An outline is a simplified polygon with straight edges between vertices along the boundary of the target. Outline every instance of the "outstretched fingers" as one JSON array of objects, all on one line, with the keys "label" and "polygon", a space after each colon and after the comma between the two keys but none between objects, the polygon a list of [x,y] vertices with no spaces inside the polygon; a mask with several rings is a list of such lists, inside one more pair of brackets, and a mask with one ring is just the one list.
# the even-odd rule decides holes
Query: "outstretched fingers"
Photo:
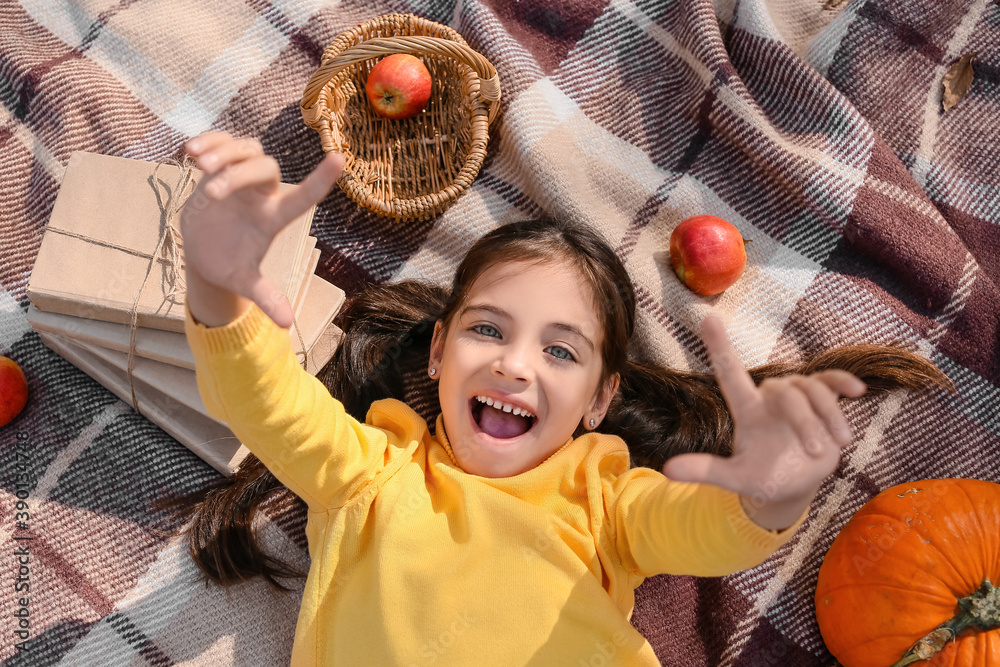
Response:
[{"label": "outstretched fingers", "polygon": [[734,418],[739,419],[741,413],[760,402],[756,385],[740,360],[726,332],[723,322],[716,315],[707,315],[702,322],[702,335],[718,384]]},{"label": "outstretched fingers", "polygon": [[669,459],[663,466],[661,470],[664,475],[670,479],[678,482],[697,483],[709,483],[738,492],[737,488],[731,488],[727,481],[733,477],[730,460],[722,457],[704,453],[690,453],[675,456]]},{"label": "outstretched fingers", "polygon": [[326,155],[322,161],[299,183],[299,187],[284,196],[279,205],[279,209],[281,217],[289,220],[294,219],[306,212],[309,208],[323,199],[340,176],[344,166],[344,155],[334,153]]},{"label": "outstretched fingers", "polygon": [[234,140],[229,133],[221,131],[209,131],[201,134],[188,140],[184,145],[185,151],[193,157],[197,157],[208,152],[226,142]]},{"label": "outstretched fingers", "polygon": [[195,158],[199,168],[207,174],[213,174],[223,170],[229,166],[264,154],[263,148],[260,142],[253,138],[234,138],[226,132],[210,132],[191,139],[185,145],[185,149],[189,155]]},{"label": "outstretched fingers", "polygon": [[814,413],[823,427],[832,437],[835,443],[842,448],[850,445],[853,440],[852,429],[839,404],[840,396],[853,397],[861,396],[866,390],[864,383],[853,375],[844,371],[832,370],[818,373],[808,376],[793,376],[789,381],[798,389],[808,402],[806,406]]},{"label": "outstretched fingers", "polygon": [[[814,387],[808,378],[796,377],[767,379],[761,386],[768,409],[767,413],[775,423],[783,422],[791,428],[802,447],[810,456],[821,457],[834,440],[829,427],[818,415],[811,403],[808,391],[815,389],[822,390],[822,387]],[[803,387],[810,387],[807,392]],[[834,404],[835,409],[840,409]]]},{"label": "outstretched fingers", "polygon": [[206,185],[206,191],[210,197],[221,200],[233,193],[246,189],[254,188],[266,195],[276,191],[280,180],[280,168],[274,158],[261,154],[247,160],[232,164],[222,171],[209,176],[210,180]]},{"label": "outstretched fingers", "polygon": [[256,303],[264,313],[268,316],[279,326],[287,329],[293,324],[294,316],[291,306],[286,297],[265,278],[258,274],[249,284],[248,293],[243,295]]},{"label": "outstretched fingers", "polygon": [[[242,189],[256,188],[264,195],[275,194],[281,178],[280,166],[273,158],[265,154],[259,141],[252,138],[234,138],[226,132],[208,132],[189,140],[185,145],[186,152],[196,159],[197,165],[206,175],[204,189],[211,198],[220,200]],[[324,198],[341,174],[345,160],[342,154],[328,154],[299,185],[295,191],[281,197],[277,202],[278,217],[285,221],[293,220]]]},{"label": "outstretched fingers", "polygon": [[699,483],[711,481],[720,477],[721,468],[725,468],[726,460],[720,457],[709,454],[679,454],[667,460],[662,469],[663,474],[676,482],[686,482]]}]

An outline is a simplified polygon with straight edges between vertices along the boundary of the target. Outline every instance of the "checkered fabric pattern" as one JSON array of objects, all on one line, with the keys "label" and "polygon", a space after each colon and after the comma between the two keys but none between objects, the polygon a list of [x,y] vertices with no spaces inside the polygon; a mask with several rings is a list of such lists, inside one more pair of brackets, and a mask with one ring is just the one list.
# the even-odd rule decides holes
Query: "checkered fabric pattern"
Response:
[{"label": "checkered fabric pattern", "polygon": [[[823,486],[797,536],[760,567],[721,579],[657,576],[640,586],[633,620],[666,666],[831,666],[814,618],[812,597],[822,556],[847,518],[878,491],[896,483],[935,477],[972,477],[1000,482],[1000,84],[1000,7],[991,0],[508,0],[278,0],[9,0],[0,7],[0,353],[17,360],[29,377],[31,398],[26,411],[0,433],[0,609],[3,665],[287,665],[300,596],[253,582],[225,590],[199,583],[184,544],[162,536],[173,526],[150,502],[205,486],[218,473],[44,345],[26,322],[26,283],[71,150],[84,150],[147,160],[176,156],[184,140],[210,128],[258,137],[291,183],[300,180],[322,157],[318,137],[300,121],[299,98],[325,47],[337,34],[381,13],[405,11],[453,26],[498,68],[504,94],[485,165],[470,191],[437,220],[403,225],[373,217],[335,190],[319,207],[312,230],[323,253],[318,273],[353,294],[362,284],[418,277],[444,282],[472,241],[500,223],[545,215],[579,221],[600,230],[624,259],[636,283],[640,305],[636,354],[690,370],[708,367],[697,324],[709,310],[724,317],[746,364],[799,359],[844,343],[901,341],[930,358],[956,381],[958,394],[897,392],[848,404],[857,440]],[[682,219],[703,212],[727,218],[749,239],[747,272],[738,284],[717,298],[698,297],[678,283],[667,260],[669,231]],[[265,525],[271,547],[304,566],[307,562],[301,505],[272,506]],[[953,61],[978,51],[971,92],[946,114],[940,107],[941,78]],[[19,597],[30,598],[26,644],[17,636]],[[15,520],[17,499],[26,500],[27,514]],[[14,554],[28,544],[27,566]]]}]

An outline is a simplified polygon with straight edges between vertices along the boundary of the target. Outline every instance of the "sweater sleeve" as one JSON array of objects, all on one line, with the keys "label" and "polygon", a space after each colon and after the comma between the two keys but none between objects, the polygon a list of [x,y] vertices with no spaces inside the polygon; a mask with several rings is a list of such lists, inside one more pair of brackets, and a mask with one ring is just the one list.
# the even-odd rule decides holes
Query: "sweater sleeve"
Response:
[{"label": "sweater sleeve", "polygon": [[382,430],[362,424],[347,414],[342,404],[333,398],[321,382],[301,368],[292,350],[288,333],[273,323],[255,304],[240,318],[226,326],[210,328],[195,322],[188,309],[185,331],[195,359],[198,386],[208,412],[214,417],[227,423],[233,432],[281,482],[306,502],[312,511],[341,507],[384,467],[389,435]]},{"label": "sweater sleeve", "polygon": [[792,537],[805,518],[806,513],[792,526],[780,532],[767,530],[754,523],[743,510],[738,494],[711,485],[674,482],[652,469],[634,468],[618,479],[614,486],[621,491],[613,508],[616,545],[622,564],[636,574],[646,577],[664,573],[700,576],[723,576],[758,565]]}]

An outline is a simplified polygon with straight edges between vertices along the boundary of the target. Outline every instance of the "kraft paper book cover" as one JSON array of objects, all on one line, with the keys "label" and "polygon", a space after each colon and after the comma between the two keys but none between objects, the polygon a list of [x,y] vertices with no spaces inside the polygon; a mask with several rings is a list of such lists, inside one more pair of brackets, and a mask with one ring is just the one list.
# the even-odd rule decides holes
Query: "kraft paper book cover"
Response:
[{"label": "kraft paper book cover", "polygon": [[[224,475],[229,477],[250,452],[226,426],[195,411],[136,379],[134,385],[141,413]],[[41,331],[39,335],[44,344],[118,396],[122,400],[131,405],[131,393],[125,372],[112,366],[69,340]]]},{"label": "kraft paper book cover", "polygon": [[[332,356],[340,339],[341,331],[331,323],[343,303],[345,296],[343,291],[314,274],[309,274],[303,285],[301,303],[297,304],[296,328],[289,331],[292,347],[301,360],[304,342],[307,359],[307,370],[315,375]],[[40,311],[30,304],[26,318],[36,331],[52,333],[76,342],[85,343],[127,353],[130,346],[131,337],[129,325],[114,323]],[[140,327],[136,331],[136,356],[194,370],[194,359],[184,334]]]},{"label": "kraft paper book cover", "polygon": [[311,277],[315,272],[321,256],[321,251],[315,247],[317,240],[313,237],[309,237],[311,244],[310,255],[306,264],[306,270],[303,275],[296,298],[292,302],[293,311],[296,319],[302,310],[305,293]]},{"label": "kraft paper book cover", "polygon": [[[41,312],[29,305],[29,320],[46,345],[89,375],[131,406],[133,387],[140,414],[151,420],[221,472],[228,475],[238,466],[247,452],[224,424],[208,417],[198,390],[190,349],[183,333],[141,329],[137,337],[146,349],[159,347],[165,357],[174,361],[185,354],[191,359],[188,369],[181,364],[166,363],[138,355],[133,359],[132,382],[130,387],[128,371],[128,354],[129,326]],[[313,273],[306,281],[301,317],[297,320],[307,346],[306,370],[314,376],[331,359],[342,339],[342,331],[331,322],[345,300],[343,291]],[[301,347],[290,331],[291,341],[302,363]],[[120,349],[109,348],[107,337],[115,340]]]},{"label": "kraft paper book cover", "polygon": [[[171,197],[183,197],[188,192],[174,193],[183,171],[177,166],[83,152],[72,153],[46,229],[27,288],[29,299],[39,310],[121,323],[130,323],[133,303],[142,286],[137,309],[139,326],[182,333],[184,311],[183,296],[169,296],[177,281],[171,283],[171,263],[162,257],[151,257],[170,221],[176,230],[177,220],[165,221]],[[314,248],[308,242],[314,207],[281,231],[262,261],[262,273],[294,304]],[[192,168],[193,183],[203,174]],[[283,189],[298,187],[281,183]],[[181,267],[173,267],[183,276]]]},{"label": "kraft paper book cover", "polygon": [[[151,389],[167,396],[189,409],[197,412],[210,419],[198,390],[195,370],[138,356],[133,358],[132,371],[133,382],[142,382]],[[320,314],[306,325],[320,330],[308,330],[309,342],[306,371],[314,376],[329,361],[340,341],[342,332],[325,317],[330,311],[323,313],[317,308],[313,311]],[[57,333],[44,332],[72,345],[99,359],[106,365],[125,373],[124,380],[127,389],[128,357],[127,351],[121,351],[63,336]],[[328,303],[336,303],[329,298],[336,293],[328,289],[329,283],[317,278],[310,286],[310,291]],[[131,403],[131,393],[129,389],[124,400]],[[175,336],[184,336],[170,333]]]}]

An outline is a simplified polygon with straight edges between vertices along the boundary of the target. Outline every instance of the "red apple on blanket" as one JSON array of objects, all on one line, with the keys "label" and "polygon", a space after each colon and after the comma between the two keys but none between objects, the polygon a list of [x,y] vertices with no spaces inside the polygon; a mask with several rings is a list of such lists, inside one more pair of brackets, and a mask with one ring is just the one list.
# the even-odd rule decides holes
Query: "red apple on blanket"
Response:
[{"label": "red apple on blanket", "polygon": [[4,426],[13,420],[21,411],[27,402],[28,388],[26,377],[18,364],[9,358],[0,356],[0,427]]},{"label": "red apple on blanket", "polygon": [[672,266],[679,279],[694,292],[704,295],[714,295],[720,293],[735,283],[743,274],[746,262],[745,242],[737,228],[723,219],[709,215],[698,215],[684,220],[672,232],[670,240],[670,253]]},{"label": "red apple on blanket", "polygon": [[405,119],[422,111],[430,98],[431,90],[431,75],[419,58],[409,54],[393,54],[382,59],[373,67],[366,81],[366,94],[376,113],[390,119]]}]

